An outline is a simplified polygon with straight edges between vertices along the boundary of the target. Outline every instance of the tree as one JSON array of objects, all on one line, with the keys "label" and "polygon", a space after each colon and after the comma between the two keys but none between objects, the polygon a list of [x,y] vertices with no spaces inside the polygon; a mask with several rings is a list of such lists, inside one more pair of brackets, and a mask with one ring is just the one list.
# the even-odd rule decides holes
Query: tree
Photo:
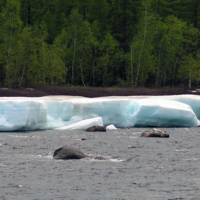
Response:
[{"label": "tree", "polygon": [[[70,36],[68,32],[67,32],[64,27],[59,35],[57,36],[54,42],[52,47],[53,55],[56,57],[53,59],[60,63],[59,65],[62,70],[60,70],[60,74],[59,77],[63,77],[63,83],[69,83],[69,80],[67,80],[68,70],[70,68],[71,64],[72,52],[69,47],[70,41]],[[57,74],[59,72],[58,70]]]},{"label": "tree", "polygon": [[99,56],[97,62],[98,75],[100,76],[101,85],[105,86],[109,86],[114,84],[115,83],[116,83],[118,77],[117,73],[113,73],[118,71],[118,67],[120,66],[118,62],[120,62],[120,55],[121,53],[119,49],[119,45],[117,41],[114,39],[110,33],[107,33],[102,43],[100,44],[99,49]]},{"label": "tree", "polygon": [[33,52],[32,51],[32,27],[26,26],[25,26],[20,36],[20,48],[21,46],[19,53],[20,51],[20,58],[19,56],[21,63],[20,61],[20,66],[21,66],[18,71],[19,77],[17,83],[18,81],[18,86],[21,87],[23,85],[27,86],[29,82],[28,78],[28,68],[29,68],[31,64],[31,60],[30,57]]},{"label": "tree", "polygon": [[141,11],[142,1],[140,0],[134,0],[136,1],[128,0],[122,0],[124,1],[118,0],[112,0],[110,4],[110,15],[109,13],[110,18],[109,20],[111,28],[111,33],[115,39],[119,42],[120,46],[124,51],[125,53],[129,52],[130,48],[130,44],[134,35],[136,32],[136,25],[138,22],[139,17],[138,17]]},{"label": "tree", "polygon": [[0,14],[0,19],[1,27],[0,34],[1,38],[0,41],[0,45],[1,53],[3,54],[1,58],[1,71],[4,71],[5,76],[4,79],[4,84],[7,86],[13,83],[13,75],[15,70],[17,59],[16,54],[17,56],[18,46],[18,41],[17,43],[20,33],[22,24],[20,18],[20,1],[18,0],[7,0],[6,6],[2,8],[2,12]]},{"label": "tree", "polygon": [[7,0],[1,0],[0,3],[0,11],[1,13],[4,7],[5,7],[6,3]]},{"label": "tree", "polygon": [[[95,38],[94,38],[91,26],[89,22],[85,20],[86,21],[83,21],[81,28],[79,46],[80,51],[79,62],[79,66],[80,70],[79,74],[81,75],[81,81],[84,86],[86,85],[86,83],[90,84],[91,82],[91,76],[92,68],[91,70],[93,55],[92,50],[95,44]],[[86,81],[88,82],[85,82]]]},{"label": "tree", "polygon": [[23,31],[21,35],[21,42],[23,46],[21,53],[22,66],[20,79],[19,86],[25,85],[26,86],[32,84],[56,84],[63,83],[64,79],[60,73],[64,74],[62,69],[63,65],[54,49],[51,48],[45,41],[47,34],[44,22],[42,24],[32,27],[26,26]]},{"label": "tree", "polygon": [[189,71],[185,67],[191,62],[191,84],[198,84],[198,76],[193,76],[193,71],[198,74],[197,68],[199,61],[199,31],[200,25],[199,20],[200,4],[198,0],[125,0],[80,0],[74,1],[58,0],[54,1],[44,0],[0,0],[0,22],[2,27],[0,31],[0,82],[6,86],[21,87],[39,83],[42,84],[65,84],[99,86],[110,86],[118,84],[129,86],[146,86],[153,85],[157,87],[171,85],[173,86],[184,82],[185,85],[189,77],[182,71]]},{"label": "tree", "polygon": [[71,71],[71,81],[73,85],[75,82],[76,70],[76,55],[78,46],[77,44],[79,37],[80,32],[80,28],[82,24],[83,20],[81,15],[79,14],[78,9],[73,9],[69,18],[68,31],[70,35],[71,45],[72,50],[73,54],[72,56]]},{"label": "tree", "polygon": [[133,38],[133,40],[131,44],[131,55],[128,54],[128,59],[131,59],[131,65],[129,64],[126,71],[127,71],[127,81],[129,82],[136,87],[139,85],[143,85],[148,82],[147,81],[149,77],[152,73],[153,75],[155,71],[155,61],[153,53],[153,40],[155,36],[155,26],[157,26],[158,22],[158,20],[156,16],[151,12],[150,5],[148,1],[143,1],[143,11],[141,14],[141,18],[138,24],[137,29],[138,31]]},{"label": "tree", "polygon": [[191,54],[188,55],[183,57],[181,63],[181,65],[178,72],[178,77],[181,81],[182,84],[188,85],[188,87],[190,90],[193,83],[199,84],[200,77],[199,62],[200,61],[195,60]]}]

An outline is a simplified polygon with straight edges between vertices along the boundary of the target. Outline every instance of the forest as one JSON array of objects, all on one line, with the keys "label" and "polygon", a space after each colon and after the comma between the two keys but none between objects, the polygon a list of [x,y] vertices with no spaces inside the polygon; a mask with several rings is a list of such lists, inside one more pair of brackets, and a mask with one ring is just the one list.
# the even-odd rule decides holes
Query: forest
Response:
[{"label": "forest", "polygon": [[76,86],[105,87],[115,86],[122,87],[161,87],[198,86],[200,82],[200,0],[0,0],[0,85],[3,87],[10,87],[14,88],[29,87],[33,85]]}]

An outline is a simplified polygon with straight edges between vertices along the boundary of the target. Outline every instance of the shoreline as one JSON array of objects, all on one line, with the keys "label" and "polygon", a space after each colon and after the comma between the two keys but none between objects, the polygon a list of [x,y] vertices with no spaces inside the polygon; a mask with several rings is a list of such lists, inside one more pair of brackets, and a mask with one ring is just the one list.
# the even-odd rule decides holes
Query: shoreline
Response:
[{"label": "shoreline", "polygon": [[69,87],[49,86],[36,86],[38,87],[30,88],[22,88],[18,89],[8,88],[0,88],[0,97],[39,97],[53,95],[64,95],[71,96],[92,97],[90,98],[97,97],[122,96],[146,96],[144,95],[152,96],[169,95],[190,94],[200,95],[200,91],[198,89],[196,90],[189,90],[185,88],[178,87],[174,87],[168,88],[170,87],[162,88],[147,88],[143,87],[133,88],[108,87],[107,88],[99,87],[87,87],[73,86]]}]

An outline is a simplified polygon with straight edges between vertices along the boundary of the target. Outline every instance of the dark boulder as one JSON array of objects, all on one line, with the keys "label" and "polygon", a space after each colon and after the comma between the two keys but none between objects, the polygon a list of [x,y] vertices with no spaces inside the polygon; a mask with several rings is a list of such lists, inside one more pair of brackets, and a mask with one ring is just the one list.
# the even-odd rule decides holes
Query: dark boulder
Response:
[{"label": "dark boulder", "polygon": [[93,126],[88,128],[84,131],[89,132],[105,132],[106,130],[106,128],[102,126]]},{"label": "dark boulder", "polygon": [[65,160],[72,159],[81,159],[85,157],[86,157],[83,152],[82,152],[78,149],[75,148],[71,146],[65,146],[63,147],[62,147],[58,149],[54,152],[53,157],[55,159],[67,159]]}]

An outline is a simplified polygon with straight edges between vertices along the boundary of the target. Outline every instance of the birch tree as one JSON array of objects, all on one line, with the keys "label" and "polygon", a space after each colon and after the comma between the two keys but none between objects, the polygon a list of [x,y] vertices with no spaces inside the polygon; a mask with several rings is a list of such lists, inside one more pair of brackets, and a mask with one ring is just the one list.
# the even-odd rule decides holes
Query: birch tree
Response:
[{"label": "birch tree", "polygon": [[7,0],[7,2],[0,15],[1,31],[0,29],[1,40],[0,44],[3,55],[2,59],[2,66],[5,73],[5,77],[4,82],[5,86],[7,86],[12,83],[13,71],[15,71],[16,63],[16,54],[18,50],[17,42],[19,38],[22,23],[20,19],[20,1],[18,0]]},{"label": "birch tree", "polygon": [[102,43],[100,44],[99,49],[100,56],[97,61],[98,74],[100,75],[101,84],[104,86],[108,86],[109,85],[114,83],[112,82],[116,82],[117,78],[118,78],[117,73],[113,73],[116,71],[117,72],[120,66],[118,62],[122,60],[120,60],[121,53],[119,49],[119,45],[117,41],[114,39],[110,33],[107,33]]},{"label": "birch tree", "polygon": [[71,37],[72,47],[73,56],[72,54],[71,72],[71,79],[72,85],[75,81],[75,75],[76,68],[75,70],[76,60],[77,46],[77,42],[79,38],[80,29],[83,19],[82,21],[82,17],[79,13],[77,9],[73,9],[69,18],[70,22],[69,23],[68,30],[70,34]]}]

